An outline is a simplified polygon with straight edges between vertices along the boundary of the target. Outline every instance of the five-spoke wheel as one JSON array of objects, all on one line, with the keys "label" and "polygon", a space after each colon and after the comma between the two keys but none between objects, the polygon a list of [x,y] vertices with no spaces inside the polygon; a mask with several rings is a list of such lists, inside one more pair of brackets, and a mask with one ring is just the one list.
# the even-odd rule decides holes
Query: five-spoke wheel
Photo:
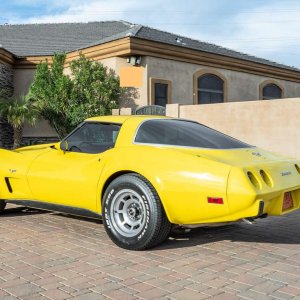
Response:
[{"label": "five-spoke wheel", "polygon": [[168,220],[160,200],[154,188],[147,180],[140,176],[135,174],[127,174],[119,177],[112,182],[106,190],[103,199],[103,220],[105,228],[109,236],[117,245],[126,249],[135,250],[143,250],[154,246],[164,241],[169,235],[171,228],[171,224]]},{"label": "five-spoke wheel", "polygon": [[110,213],[111,219],[112,224],[117,231],[121,234],[127,237],[131,237],[136,235],[141,232],[146,222],[145,213],[146,210],[144,201],[138,193],[133,190],[125,189],[118,192],[112,200],[109,213]]}]

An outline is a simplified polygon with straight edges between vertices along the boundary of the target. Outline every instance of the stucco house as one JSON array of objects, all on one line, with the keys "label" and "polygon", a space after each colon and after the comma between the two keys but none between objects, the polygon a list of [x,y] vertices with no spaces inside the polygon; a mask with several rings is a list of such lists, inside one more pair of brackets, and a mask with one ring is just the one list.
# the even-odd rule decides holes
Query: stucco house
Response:
[{"label": "stucco house", "polygon": [[[169,103],[196,104],[203,104],[264,99],[291,98],[300,97],[300,70],[298,69],[200,41],[144,26],[121,21],[108,21],[104,22],[47,24],[0,25],[0,87],[7,97],[13,93],[17,95],[26,93],[33,79],[36,67],[39,62],[46,59],[50,62],[54,53],[67,52],[66,71],[70,61],[78,58],[80,53],[115,70],[117,74],[121,74],[122,69],[134,65],[141,77],[141,84],[135,87],[135,93],[133,97],[123,102],[121,106],[134,108],[151,104],[156,104],[164,106]],[[28,138],[40,137],[50,138],[56,135],[46,122],[42,122],[37,129],[27,127],[24,134]]]}]

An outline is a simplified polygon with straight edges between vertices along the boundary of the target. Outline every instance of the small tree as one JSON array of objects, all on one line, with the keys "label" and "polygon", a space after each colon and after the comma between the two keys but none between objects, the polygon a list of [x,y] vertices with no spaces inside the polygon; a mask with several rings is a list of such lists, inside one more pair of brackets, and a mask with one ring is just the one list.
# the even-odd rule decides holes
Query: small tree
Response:
[{"label": "small tree", "polygon": [[54,57],[51,69],[47,62],[41,62],[38,66],[34,81],[31,86],[29,92],[29,98],[36,102],[41,111],[42,116],[49,121],[50,125],[55,128],[60,137],[64,136],[85,119],[92,116],[109,114],[112,108],[118,107],[118,102],[123,90],[120,86],[119,79],[112,70],[109,70],[100,63],[92,61],[81,55],[78,60],[71,62],[70,67],[71,75],[64,74],[64,66],[66,54],[56,54]]},{"label": "small tree", "polygon": [[13,149],[20,147],[22,139],[24,124],[26,120],[30,125],[35,125],[39,115],[37,110],[32,104],[29,100],[23,96],[19,98],[19,99],[15,97],[10,99],[9,101],[0,101],[0,116],[6,118],[9,124],[13,127],[14,131],[14,140]]},{"label": "small tree", "polygon": [[40,110],[41,116],[46,119],[57,132],[60,137],[65,136],[72,128],[65,113],[69,105],[69,101],[73,84],[69,76],[63,74],[65,57],[65,54],[55,55],[53,61],[51,69],[47,62],[42,62],[38,65],[34,80],[29,89],[28,98],[35,103],[36,107]]},{"label": "small tree", "polygon": [[72,75],[72,91],[70,99],[70,105],[67,110],[66,114],[73,127],[74,127],[88,117],[100,115],[106,115],[111,113],[111,109],[118,107],[119,98],[123,91],[123,90],[120,86],[119,78],[116,76],[114,71],[105,67],[100,63],[91,61],[81,54],[79,59],[72,62],[70,66]]}]

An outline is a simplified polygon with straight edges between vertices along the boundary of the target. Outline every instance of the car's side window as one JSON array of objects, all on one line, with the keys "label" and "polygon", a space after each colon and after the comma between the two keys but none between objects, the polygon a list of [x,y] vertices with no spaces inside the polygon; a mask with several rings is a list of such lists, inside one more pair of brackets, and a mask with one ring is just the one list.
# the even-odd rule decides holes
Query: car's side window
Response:
[{"label": "car's side window", "polygon": [[120,129],[120,125],[107,123],[86,122],[81,126],[74,132],[63,141],[67,144],[68,151],[74,152],[91,153],[100,153],[114,147]]}]

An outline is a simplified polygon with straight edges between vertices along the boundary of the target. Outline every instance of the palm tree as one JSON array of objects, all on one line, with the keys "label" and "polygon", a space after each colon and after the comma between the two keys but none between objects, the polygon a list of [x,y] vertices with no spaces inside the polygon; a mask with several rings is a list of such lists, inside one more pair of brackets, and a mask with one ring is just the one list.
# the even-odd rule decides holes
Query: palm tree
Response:
[{"label": "palm tree", "polygon": [[9,124],[13,127],[14,131],[14,140],[13,149],[20,147],[22,138],[24,125],[25,121],[29,123],[30,125],[34,126],[38,120],[39,116],[37,108],[33,105],[31,101],[24,96],[18,97],[20,98],[14,97],[8,101],[2,100],[0,103],[0,116],[6,119]]}]

